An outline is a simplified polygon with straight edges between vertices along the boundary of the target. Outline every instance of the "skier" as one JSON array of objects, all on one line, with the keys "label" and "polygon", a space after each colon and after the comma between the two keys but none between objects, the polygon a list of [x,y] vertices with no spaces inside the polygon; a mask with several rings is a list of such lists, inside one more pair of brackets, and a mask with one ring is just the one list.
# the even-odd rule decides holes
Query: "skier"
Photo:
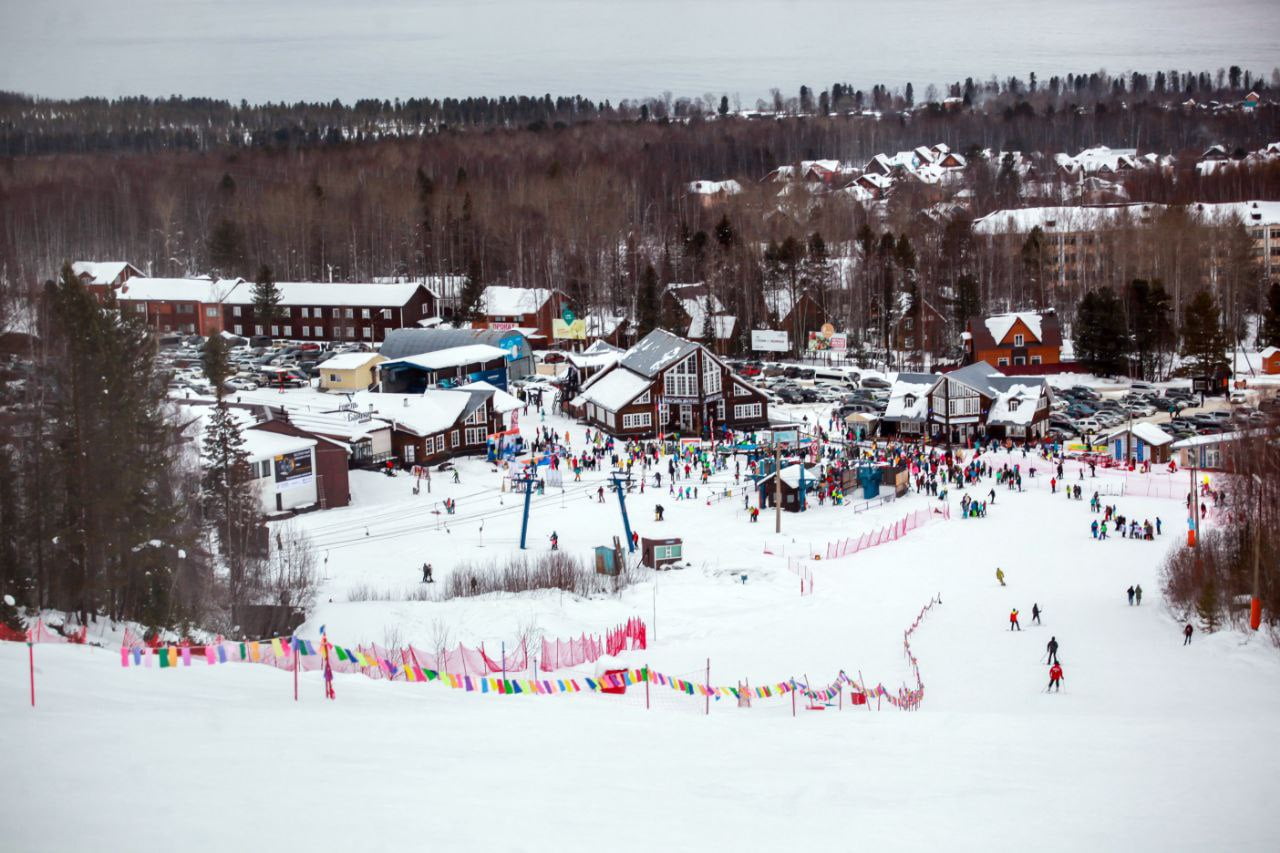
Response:
[{"label": "skier", "polygon": [[1098,538],[1099,526],[1098,521],[1094,519],[1091,525],[1091,530],[1093,537],[1095,540]]},{"label": "skier", "polygon": [[459,471],[455,468],[452,473],[452,479],[454,484],[460,484],[460,478]]},{"label": "skier", "polygon": [[433,583],[433,569],[430,563],[423,563],[423,583]]},{"label": "skier", "polygon": [[551,550],[558,550],[558,537],[557,533],[553,531],[553,532],[550,536]]},{"label": "skier", "polygon": [[1046,691],[1047,692],[1052,689],[1060,693],[1060,685],[1064,678],[1063,670],[1060,664],[1055,663],[1050,669],[1050,681]]},{"label": "skier", "polygon": [[654,509],[655,513],[655,521],[663,521],[664,507],[660,504],[656,504]]},{"label": "skier", "polygon": [[1059,661],[1058,662],[1057,652],[1059,645],[1055,637],[1051,637],[1051,639],[1047,645],[1048,656],[1046,661],[1054,665],[1058,665]]},{"label": "skier", "polygon": [[1006,578],[1001,568],[997,568],[996,572],[996,576],[997,580],[1002,587],[1006,586],[1004,578]]},{"label": "skier", "polygon": [[1009,619],[1010,623],[1010,631],[1016,630],[1020,631],[1021,630],[1018,618],[1019,611],[1014,607],[1011,611]]},{"label": "skier", "polygon": [[1190,643],[1193,632],[1193,626],[1188,622],[1183,629],[1184,639],[1184,646]]},{"label": "skier", "polygon": [[1142,598],[1142,590],[1140,584],[1135,587],[1135,597],[1136,605],[1140,606]]},{"label": "skier", "polygon": [[1131,584],[1127,591],[1128,597],[1128,602],[1131,607],[1134,604],[1135,592],[1134,588]]},{"label": "skier", "polygon": [[604,503],[604,490],[603,485],[597,489],[598,499],[598,503]]},{"label": "skier", "polygon": [[1038,603],[1033,603],[1032,617],[1032,621],[1037,624],[1041,624],[1040,619],[1040,615],[1041,611],[1038,607]]}]

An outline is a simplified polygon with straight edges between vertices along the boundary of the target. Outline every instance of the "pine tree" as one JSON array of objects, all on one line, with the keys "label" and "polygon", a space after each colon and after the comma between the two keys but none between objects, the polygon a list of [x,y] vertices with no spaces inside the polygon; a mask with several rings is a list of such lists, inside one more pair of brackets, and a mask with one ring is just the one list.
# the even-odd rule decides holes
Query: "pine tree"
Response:
[{"label": "pine tree", "polygon": [[1077,311],[1074,333],[1076,359],[1100,375],[1109,376],[1121,372],[1125,367],[1130,346],[1119,301],[1109,287],[1089,291],[1082,299]]},{"label": "pine tree", "polygon": [[204,432],[201,449],[205,468],[203,486],[205,517],[217,534],[228,571],[230,595],[233,604],[243,603],[245,599],[249,558],[248,538],[257,520],[258,510],[255,497],[249,488],[252,475],[238,422],[225,402],[219,401],[213,408]]},{"label": "pine tree", "polygon": [[1266,292],[1266,301],[1261,322],[1258,328],[1257,345],[1261,348],[1272,346],[1280,347],[1280,282],[1273,282]]},{"label": "pine tree", "polygon": [[222,401],[225,383],[232,374],[229,358],[227,341],[221,333],[214,332],[206,341],[202,356],[202,366],[204,374],[214,388],[215,394],[218,401]]},{"label": "pine tree", "polygon": [[1172,310],[1171,300],[1160,281],[1149,282],[1142,279],[1134,279],[1126,291],[1128,331],[1133,344],[1133,351],[1141,378],[1154,378],[1160,356],[1173,341]]},{"label": "pine tree", "polygon": [[459,317],[464,320],[473,320],[479,318],[482,308],[482,301],[485,288],[482,278],[478,258],[473,258],[468,268],[467,274],[459,295]]},{"label": "pine tree", "polygon": [[1194,372],[1199,376],[1213,376],[1217,369],[1225,364],[1226,337],[1221,325],[1219,309],[1211,294],[1201,289],[1184,309],[1182,333],[1182,354],[1191,360]]},{"label": "pine tree", "polygon": [[957,328],[963,329],[967,327],[969,320],[978,317],[981,312],[981,306],[977,279],[970,274],[964,273],[957,278],[951,303],[952,317]]},{"label": "pine tree", "polygon": [[1195,604],[1197,613],[1201,621],[1205,631],[1211,633],[1217,630],[1220,620],[1221,603],[1216,580],[1212,577],[1206,577],[1203,583]]},{"label": "pine tree", "polygon": [[209,261],[211,266],[216,272],[224,274],[234,274],[241,266],[244,260],[243,237],[239,226],[233,221],[223,218],[216,223],[209,236],[208,245]]},{"label": "pine tree", "polygon": [[640,288],[637,301],[638,336],[646,335],[658,326],[660,314],[660,306],[658,290],[657,274],[652,264],[647,264],[641,275]]},{"label": "pine tree", "polygon": [[718,109],[718,115],[722,117],[728,116],[729,108],[729,100],[727,95],[722,95]]},{"label": "pine tree", "polygon": [[256,323],[262,326],[264,333],[271,333],[271,328],[284,315],[280,305],[282,294],[276,286],[274,276],[270,267],[264,264],[259,269],[252,294],[253,298],[253,310]]}]

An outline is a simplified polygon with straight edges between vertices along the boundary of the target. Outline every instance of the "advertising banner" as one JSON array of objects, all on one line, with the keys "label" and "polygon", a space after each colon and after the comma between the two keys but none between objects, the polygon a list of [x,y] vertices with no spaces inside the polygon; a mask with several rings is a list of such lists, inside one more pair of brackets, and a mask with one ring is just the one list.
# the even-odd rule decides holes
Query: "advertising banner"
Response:
[{"label": "advertising banner", "polygon": [[788,332],[783,331],[763,330],[751,330],[751,349],[755,351],[764,351],[785,352],[790,349]]},{"label": "advertising banner", "polygon": [[565,340],[586,340],[586,324],[585,319],[577,318],[568,323],[564,319],[557,318],[552,320],[552,335],[554,339]]},{"label": "advertising banner", "polygon": [[298,451],[274,457],[274,462],[276,489],[280,490],[299,487],[311,484],[314,479],[314,473],[312,465],[312,448],[307,448]]}]

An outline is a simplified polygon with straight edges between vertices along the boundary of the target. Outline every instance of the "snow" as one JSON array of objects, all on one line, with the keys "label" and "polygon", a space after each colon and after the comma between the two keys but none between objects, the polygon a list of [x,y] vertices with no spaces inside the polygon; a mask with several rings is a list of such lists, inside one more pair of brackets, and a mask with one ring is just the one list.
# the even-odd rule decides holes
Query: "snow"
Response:
[{"label": "snow", "polygon": [[243,282],[237,279],[213,281],[206,278],[157,278],[133,277],[116,290],[116,299],[121,302],[166,300],[171,301],[190,301],[208,304],[228,303],[233,304],[252,304],[252,297],[245,300],[235,298]]},{"label": "snow", "polygon": [[[715,314],[711,318],[712,333],[717,340],[726,340],[732,337],[736,326],[736,315]],[[701,340],[703,336],[706,318],[699,308],[699,313],[695,314],[690,324],[687,335],[690,339]]]},{"label": "snow", "polygon": [[379,367],[385,367],[396,364],[409,364],[429,370],[438,370],[488,362],[497,359],[507,357],[508,351],[486,344],[470,344],[401,358],[385,362]]},{"label": "snow", "polygon": [[722,181],[714,181],[702,180],[694,181],[686,185],[688,192],[699,195],[715,195],[719,194],[730,195],[736,195],[742,192],[741,184],[735,180],[730,179]]},{"label": "snow", "polygon": [[394,394],[364,391],[356,392],[349,395],[359,411],[369,411],[381,418],[418,436],[427,436],[446,430],[453,426],[461,415],[470,399],[470,394],[462,391],[432,389],[420,394]]},{"label": "snow", "polygon": [[505,413],[522,408],[525,404],[517,397],[485,381],[481,380],[461,385],[458,390],[493,392],[489,402],[497,413]]},{"label": "snow", "polygon": [[390,422],[376,418],[347,417],[354,412],[338,412],[331,414],[317,414],[302,412],[289,412],[288,421],[303,430],[317,434],[343,437],[349,442],[356,441],[378,432],[390,429]]},{"label": "snow", "polygon": [[481,299],[481,312],[488,316],[507,316],[511,317],[538,312],[550,297],[552,291],[541,288],[520,288],[505,286],[489,286],[483,291]]},{"label": "snow", "polygon": [[304,437],[280,434],[264,430],[246,429],[241,432],[244,442],[243,448],[248,455],[248,462],[259,461],[294,452],[316,446],[317,440]]},{"label": "snow", "polygon": [[1095,230],[1106,227],[1114,227],[1124,222],[1136,223],[1147,222],[1163,206],[1143,203],[1100,207],[1066,206],[1031,207],[1027,208],[998,210],[974,220],[973,233],[987,235],[1010,234],[1025,234],[1038,227],[1047,234],[1058,233],[1072,233]]},{"label": "snow", "polygon": [[386,361],[383,357],[375,353],[357,352],[348,352],[336,354],[319,363],[318,367],[328,370],[352,370],[361,368],[367,365],[372,361],[377,360]]},{"label": "snow", "polygon": [[[410,301],[422,285],[411,282],[393,284],[322,282],[276,282],[275,286],[281,295],[281,304],[285,306],[311,306],[322,307],[363,306],[399,309]],[[234,289],[234,293],[224,301],[230,304],[253,305],[254,282],[235,279],[218,283],[240,282],[241,286]]]},{"label": "snow", "polygon": [[593,403],[615,413],[650,387],[650,380],[619,366],[603,376],[583,389],[576,399]]},{"label": "snow", "polygon": [[1016,322],[1020,320],[1026,325],[1036,341],[1042,340],[1042,315],[1038,312],[1014,312],[987,317],[984,322],[995,343],[1000,344]]},{"label": "snow", "polygon": [[[815,592],[801,598],[786,559],[823,552],[826,541],[876,530],[938,501],[914,494],[864,512],[809,501],[809,511],[749,524],[729,469],[701,489],[735,489],[732,500],[674,501],[664,488],[626,497],[639,536],[682,536],[690,567],[641,575],[641,582],[617,595],[499,594],[441,602],[409,599],[427,559],[443,582],[462,560],[500,559],[516,551],[523,501],[499,488],[504,474],[481,460],[459,461],[460,484],[439,475],[416,496],[411,478],[351,471],[352,506],[299,516],[291,522],[311,535],[323,564],[319,601],[298,635],[314,640],[322,623],[337,642],[432,645],[433,625],[447,625],[454,641],[497,650],[527,624],[551,638],[595,633],[637,614],[650,623],[651,648],[617,660],[692,680],[730,685],[804,679],[825,685],[840,671],[892,688],[908,678],[902,635],[931,596],[942,597],[911,638],[927,691],[919,713],[834,708],[792,716],[788,698],[756,700],[750,710],[673,693],[632,687],[626,695],[498,696],[338,675],[336,702],[324,701],[319,676],[302,672],[296,704],[290,674],[250,664],[149,669],[121,668],[115,648],[36,645],[38,708],[27,708],[25,647],[0,642],[0,753],[16,772],[4,776],[5,844],[14,850],[128,846],[131,851],[286,849],[588,850],[607,840],[610,850],[723,849],[741,838],[831,841],[835,814],[864,847],[988,851],[994,839],[1026,839],[1046,850],[1265,850],[1277,779],[1280,657],[1266,636],[1227,630],[1182,644],[1180,620],[1159,601],[1161,562],[1181,537],[1182,498],[1115,497],[1123,515],[1165,522],[1156,542],[1090,538],[1088,502],[1067,502],[1046,488],[1047,466],[1016,454],[995,454],[989,461],[1039,467],[1022,494],[999,488],[986,519],[939,521],[846,559],[810,562]],[[562,550],[583,557],[621,531],[617,500],[595,501],[605,471],[585,471],[582,481],[532,497],[528,541],[535,555],[556,530]],[[351,804],[315,814],[252,805],[246,790],[312,791],[325,802]],[[1066,692],[1045,696],[1044,646],[1051,635],[1061,643]],[[582,447],[583,427],[550,414],[521,420],[526,439],[545,424]],[[360,585],[393,592],[392,600],[347,601]],[[1147,592],[1142,607],[1127,606],[1124,588],[1136,582]],[[1008,632],[1009,608],[1022,610],[1024,631]],[[162,785],[102,784],[142,774]],[[1090,482],[1087,489],[1123,482],[1102,472]],[[445,496],[458,500],[457,516],[439,513]],[[1032,602],[1044,609],[1043,626],[1029,624]],[[666,521],[653,523],[653,504],[663,503]],[[1007,588],[995,584],[995,566],[1005,569]],[[986,496],[989,478],[969,493]]]},{"label": "snow", "polygon": [[[989,423],[1009,425],[1028,426],[1034,421],[1043,385],[1014,384],[996,396],[992,403],[988,416]],[[1010,404],[1016,400],[1016,407]]]},{"label": "snow", "polygon": [[98,285],[110,285],[127,268],[131,266],[127,261],[101,262],[77,261],[72,264],[72,271],[77,277],[89,272],[92,278],[91,284]]},{"label": "snow", "polygon": [[1131,432],[1137,438],[1151,446],[1161,446],[1173,442],[1174,438],[1154,423],[1145,421],[1138,421],[1133,424],[1131,429],[1128,425],[1117,429],[1108,434],[1107,439]]},{"label": "snow", "polygon": [[[883,418],[890,421],[916,421],[925,419],[928,408],[928,394],[938,380],[923,382],[910,382],[899,379],[893,383]],[[907,397],[913,398],[909,404]]]}]

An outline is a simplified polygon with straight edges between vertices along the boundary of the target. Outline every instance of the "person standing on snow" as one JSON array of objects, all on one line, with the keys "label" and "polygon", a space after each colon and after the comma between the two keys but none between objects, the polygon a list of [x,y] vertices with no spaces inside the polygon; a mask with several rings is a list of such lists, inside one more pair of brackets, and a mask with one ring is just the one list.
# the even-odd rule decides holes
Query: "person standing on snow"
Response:
[{"label": "person standing on snow", "polygon": [[1097,519],[1093,519],[1091,526],[1092,535],[1095,540],[1098,538],[1099,526]]},{"label": "person standing on snow", "polygon": [[1060,692],[1060,685],[1064,678],[1063,670],[1060,664],[1055,663],[1050,669],[1050,681],[1046,691],[1047,692],[1051,689]]},{"label": "person standing on snow", "polygon": [[1190,644],[1193,632],[1193,626],[1188,622],[1183,629],[1184,641],[1184,646]]},{"label": "person standing on snow", "polygon": [[1011,611],[1009,619],[1010,623],[1010,631],[1016,630],[1020,631],[1021,630],[1018,618],[1019,611],[1015,607]]},{"label": "person standing on snow", "polygon": [[1051,639],[1046,646],[1048,654],[1046,662],[1056,665],[1059,663],[1057,656],[1057,652],[1059,645],[1055,637],[1051,637]]},{"label": "person standing on snow", "polygon": [[1135,591],[1132,585],[1127,589],[1128,602],[1131,607],[1134,603]]},{"label": "person standing on snow", "polygon": [[1040,619],[1040,615],[1041,611],[1038,607],[1038,603],[1033,603],[1032,617],[1032,621],[1037,624],[1041,624]]},{"label": "person standing on snow", "polygon": [[1140,584],[1135,587],[1135,597],[1136,605],[1140,606],[1142,598],[1142,590]]},{"label": "person standing on snow", "polygon": [[551,550],[558,550],[558,534],[554,531],[550,536]]},{"label": "person standing on snow", "polygon": [[997,568],[996,573],[996,578],[999,583],[1002,587],[1006,586],[1005,581],[1005,576],[1001,568]]}]

